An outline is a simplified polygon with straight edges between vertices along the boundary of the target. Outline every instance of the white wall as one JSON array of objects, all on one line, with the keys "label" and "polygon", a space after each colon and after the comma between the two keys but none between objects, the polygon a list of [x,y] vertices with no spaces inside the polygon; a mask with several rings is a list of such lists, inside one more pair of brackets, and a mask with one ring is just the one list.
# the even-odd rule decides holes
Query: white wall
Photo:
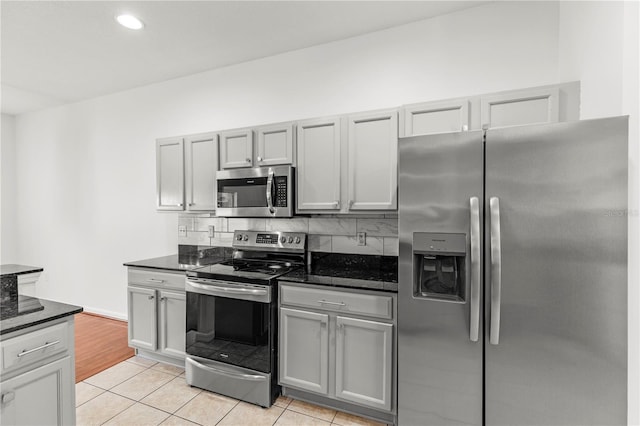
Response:
[{"label": "white wall", "polygon": [[1,140],[0,153],[0,158],[1,162],[0,169],[1,173],[0,182],[1,186],[0,191],[1,195],[0,206],[0,238],[1,242],[0,251],[0,264],[5,264],[16,263],[18,258],[17,234],[18,230],[16,209],[17,197],[16,172],[16,152],[15,129],[15,119],[13,116],[2,114],[0,127],[1,131],[0,142]]},{"label": "white wall", "polygon": [[[341,41],[250,62],[67,106],[19,116],[16,121],[18,177],[19,262],[44,266],[45,270],[37,295],[84,306],[88,309],[123,317],[126,311],[126,275],[122,262],[175,253],[177,215],[155,213],[155,165],[154,138],[395,106],[402,104],[578,80],[582,80],[582,118],[632,113],[637,127],[637,5],[606,6],[599,2],[496,2],[454,14]],[[630,401],[638,400],[638,359],[630,359]],[[638,313],[630,315],[630,353],[638,354]],[[632,186],[638,189],[638,154],[636,130],[629,159],[635,169]],[[630,422],[640,424],[640,415],[630,402]],[[638,253],[637,217],[630,247]],[[630,284],[630,303],[638,301],[638,289]],[[635,57],[635,75],[628,56]],[[624,23],[635,25],[635,42],[632,31]],[[629,280],[638,280],[637,268]]]},{"label": "white wall", "polygon": [[639,144],[639,93],[638,80],[639,42],[638,27],[640,9],[638,2],[561,2],[560,7],[559,61],[559,80],[580,80],[582,92],[581,119],[618,115],[630,115],[629,138],[630,142],[629,151],[629,241],[628,330],[629,334],[628,351],[629,424],[640,424],[640,325],[640,289],[637,285],[640,281],[640,211],[639,206],[640,180],[639,167],[640,163]]},{"label": "white wall", "polygon": [[91,310],[122,316],[126,313],[125,271],[122,262],[174,253],[177,245],[176,215],[155,212],[155,138],[302,118],[396,106],[404,103],[555,83],[557,79],[558,5],[517,3],[489,5],[372,34],[250,62],[63,107],[18,116],[17,127],[20,197],[17,210],[20,216],[20,262],[42,265],[45,270],[38,288],[38,296],[80,304]]}]

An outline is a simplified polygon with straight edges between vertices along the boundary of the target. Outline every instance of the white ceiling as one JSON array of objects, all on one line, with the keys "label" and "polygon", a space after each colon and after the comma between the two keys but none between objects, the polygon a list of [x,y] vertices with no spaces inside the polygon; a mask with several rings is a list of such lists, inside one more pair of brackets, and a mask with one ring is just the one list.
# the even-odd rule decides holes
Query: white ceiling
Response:
[{"label": "white ceiling", "polygon": [[[0,4],[1,22],[1,53],[2,113],[17,114],[66,103],[78,101],[201,72],[216,68],[347,38],[476,6],[487,2],[471,1],[134,1],[12,1],[2,0]],[[135,32],[122,27],[113,18],[123,12],[135,14],[146,24],[144,30]]]}]

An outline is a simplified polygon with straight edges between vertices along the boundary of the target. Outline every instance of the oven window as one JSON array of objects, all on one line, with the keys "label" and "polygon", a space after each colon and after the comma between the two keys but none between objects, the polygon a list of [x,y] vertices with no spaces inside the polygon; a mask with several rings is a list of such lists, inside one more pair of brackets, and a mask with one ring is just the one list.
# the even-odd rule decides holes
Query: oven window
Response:
[{"label": "oven window", "polygon": [[267,178],[250,178],[248,179],[228,179],[218,181],[218,207],[225,208],[250,207],[267,207],[266,194],[266,190]]},{"label": "oven window", "polygon": [[187,292],[186,352],[191,355],[235,365],[268,373],[271,369],[270,356],[272,343],[269,334],[270,304],[257,302],[205,295]]}]

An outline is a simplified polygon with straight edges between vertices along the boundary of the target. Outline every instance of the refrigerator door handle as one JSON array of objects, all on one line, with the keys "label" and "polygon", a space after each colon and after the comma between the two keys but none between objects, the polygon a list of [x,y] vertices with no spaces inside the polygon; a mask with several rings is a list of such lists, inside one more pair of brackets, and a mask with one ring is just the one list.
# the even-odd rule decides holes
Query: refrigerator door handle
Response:
[{"label": "refrigerator door handle", "polygon": [[490,197],[490,232],[491,254],[491,311],[490,316],[491,320],[490,331],[490,344],[495,345],[499,345],[500,321],[501,297],[501,242],[500,219],[500,209],[498,197]]},{"label": "refrigerator door handle", "polygon": [[477,197],[471,197],[469,201],[470,205],[470,242],[471,276],[470,295],[471,299],[470,310],[470,339],[473,343],[478,341],[479,333],[480,299],[480,280],[481,276],[480,259],[480,218],[479,201]]}]

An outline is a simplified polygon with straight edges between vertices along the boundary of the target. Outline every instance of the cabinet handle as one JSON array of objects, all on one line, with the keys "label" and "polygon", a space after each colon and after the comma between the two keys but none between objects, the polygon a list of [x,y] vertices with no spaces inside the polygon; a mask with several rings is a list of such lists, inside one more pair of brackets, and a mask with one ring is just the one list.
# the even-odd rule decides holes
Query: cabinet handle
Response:
[{"label": "cabinet handle", "polygon": [[5,404],[14,400],[15,396],[15,392],[11,391],[4,394],[2,394],[1,401],[2,404]]},{"label": "cabinet handle", "polygon": [[162,297],[160,298],[161,302],[164,302],[168,299],[166,297]]},{"label": "cabinet handle", "polygon": [[192,206],[196,204],[194,203],[188,203],[188,206]]},{"label": "cabinet handle", "polygon": [[165,282],[165,280],[152,278],[148,278],[147,281],[157,283],[161,283]]},{"label": "cabinet handle", "polygon": [[327,301],[323,299],[323,300],[316,301],[318,302],[316,303],[325,304],[339,306],[346,306],[346,303],[342,302],[335,302]]},{"label": "cabinet handle", "polygon": [[264,161],[263,160],[262,157],[257,157],[257,161],[260,162]]},{"label": "cabinet handle", "polygon": [[337,209],[341,208],[340,207],[340,202],[338,201],[334,201],[334,207]]},{"label": "cabinet handle", "polygon": [[246,158],[246,162],[249,163],[251,163],[251,159],[250,158]]},{"label": "cabinet handle", "polygon": [[57,344],[61,342],[57,339],[56,341],[50,342],[46,342],[45,344],[30,350],[24,350],[16,355],[19,359],[21,357],[29,354],[46,348]]},{"label": "cabinet handle", "polygon": [[148,296],[149,301],[150,300],[153,300],[155,298],[153,297],[155,296],[152,295]]},{"label": "cabinet handle", "polygon": [[183,207],[183,203],[178,203],[177,206],[179,207]]},{"label": "cabinet handle", "polygon": [[353,200],[349,200],[348,203],[348,209],[350,210],[352,207],[354,203],[354,201]]}]

